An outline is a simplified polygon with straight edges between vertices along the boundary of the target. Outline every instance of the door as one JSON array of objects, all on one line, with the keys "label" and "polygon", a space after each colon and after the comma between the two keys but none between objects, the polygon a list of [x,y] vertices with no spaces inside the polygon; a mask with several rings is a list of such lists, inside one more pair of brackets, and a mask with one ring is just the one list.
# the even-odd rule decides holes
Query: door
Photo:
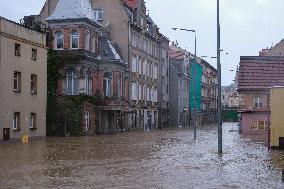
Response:
[{"label": "door", "polygon": [[3,141],[6,141],[10,139],[10,129],[8,128],[3,128]]},{"label": "door", "polygon": [[279,137],[279,148],[284,148],[284,138],[283,137]]},{"label": "door", "polygon": [[151,128],[152,121],[152,117],[151,112],[147,112],[147,129],[150,130]]}]

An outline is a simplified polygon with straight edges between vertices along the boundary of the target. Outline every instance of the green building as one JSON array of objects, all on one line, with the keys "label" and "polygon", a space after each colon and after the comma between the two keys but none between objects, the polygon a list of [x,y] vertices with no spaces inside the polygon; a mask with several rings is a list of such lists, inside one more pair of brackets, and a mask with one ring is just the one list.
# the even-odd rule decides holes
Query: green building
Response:
[{"label": "green building", "polygon": [[[200,111],[201,107],[201,92],[202,88],[201,84],[202,80],[202,66],[195,61],[196,60],[191,60],[191,73],[190,90],[190,110],[193,111],[194,107],[194,90],[196,90],[197,104],[196,102],[197,107],[197,111]],[[196,78],[194,78],[195,74],[195,69],[196,71]],[[195,85],[195,79],[196,81],[196,88]]]}]

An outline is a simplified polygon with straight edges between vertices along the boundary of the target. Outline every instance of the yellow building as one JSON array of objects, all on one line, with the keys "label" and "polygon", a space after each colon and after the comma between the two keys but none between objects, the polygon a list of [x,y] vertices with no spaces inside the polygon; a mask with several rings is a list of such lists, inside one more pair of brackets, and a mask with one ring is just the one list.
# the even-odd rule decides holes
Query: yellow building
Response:
[{"label": "yellow building", "polygon": [[284,87],[273,87],[271,90],[271,97],[270,95],[271,101],[271,147],[276,147],[274,148],[280,147],[284,147],[284,116],[283,112],[284,104]]}]

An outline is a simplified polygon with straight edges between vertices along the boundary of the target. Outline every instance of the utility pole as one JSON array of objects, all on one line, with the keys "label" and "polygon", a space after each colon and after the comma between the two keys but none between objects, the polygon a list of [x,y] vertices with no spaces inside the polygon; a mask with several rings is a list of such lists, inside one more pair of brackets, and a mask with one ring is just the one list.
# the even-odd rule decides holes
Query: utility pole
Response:
[{"label": "utility pole", "polygon": [[195,32],[195,46],[194,63],[193,65],[194,69],[194,77],[193,75],[194,83],[194,116],[193,120],[194,132],[194,140],[196,140],[197,125],[196,121],[197,123],[197,83],[196,79],[197,75],[197,53],[196,55],[197,47],[197,43],[196,30]]},{"label": "utility pole", "polygon": [[221,154],[223,153],[222,144],[222,112],[221,95],[221,70],[220,53],[221,52],[220,45],[220,5],[219,0],[217,0],[217,64],[218,88],[218,101],[217,99],[218,107],[218,153]]}]

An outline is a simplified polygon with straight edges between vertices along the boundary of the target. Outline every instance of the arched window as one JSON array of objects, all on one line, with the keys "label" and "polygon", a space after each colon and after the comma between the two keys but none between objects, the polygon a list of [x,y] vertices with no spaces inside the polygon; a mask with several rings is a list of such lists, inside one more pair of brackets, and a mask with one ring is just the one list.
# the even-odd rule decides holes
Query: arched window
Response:
[{"label": "arched window", "polygon": [[112,95],[112,73],[110,72],[105,72],[103,76],[103,88],[104,96],[107,97],[111,97]]},{"label": "arched window", "polygon": [[56,32],[55,35],[55,49],[59,50],[64,48],[64,37],[63,32]]},{"label": "arched window", "polygon": [[85,50],[88,50],[89,52],[90,48],[90,33],[91,32],[87,31],[85,33]]},{"label": "arched window", "polygon": [[78,49],[79,47],[79,33],[76,31],[72,31],[71,34],[71,49]]},{"label": "arched window", "polygon": [[97,49],[97,36],[95,35],[93,35],[92,40],[92,52],[96,53]]}]

